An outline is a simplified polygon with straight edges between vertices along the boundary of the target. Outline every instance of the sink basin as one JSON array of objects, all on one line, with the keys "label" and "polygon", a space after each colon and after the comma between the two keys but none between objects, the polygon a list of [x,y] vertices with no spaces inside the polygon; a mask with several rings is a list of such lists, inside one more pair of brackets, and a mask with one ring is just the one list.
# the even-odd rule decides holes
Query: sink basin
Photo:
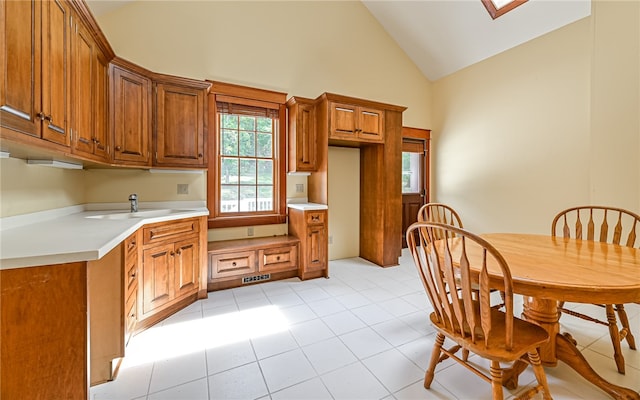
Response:
[{"label": "sink basin", "polygon": [[160,209],[159,209],[154,210],[143,210],[136,212],[116,212],[104,214],[94,215],[88,216],[85,218],[98,219],[107,219],[118,220],[138,218],[150,218],[166,216],[178,213],[184,212],[188,212],[189,210]]}]

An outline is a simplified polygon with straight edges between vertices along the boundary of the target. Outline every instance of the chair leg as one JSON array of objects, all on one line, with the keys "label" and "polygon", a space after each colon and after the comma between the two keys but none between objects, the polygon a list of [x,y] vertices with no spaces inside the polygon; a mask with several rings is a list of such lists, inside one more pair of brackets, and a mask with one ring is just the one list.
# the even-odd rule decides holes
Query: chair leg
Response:
[{"label": "chair leg", "polygon": [[615,308],[618,314],[618,317],[624,330],[626,330],[626,334],[625,338],[628,344],[631,349],[636,350],[635,338],[634,337],[631,330],[626,312],[623,304],[617,304]]},{"label": "chair leg", "polygon": [[625,374],[625,364],[624,357],[621,350],[620,341],[620,336],[614,309],[613,305],[608,304],[605,306],[610,336],[614,350],[614,359],[616,363],[617,369],[620,374]]},{"label": "chair leg", "polygon": [[424,381],[424,388],[429,389],[434,377],[436,365],[439,363],[442,348],[445,338],[444,334],[438,333],[436,337],[435,343],[433,348],[429,365],[426,371]]},{"label": "chair leg", "polygon": [[503,400],[502,377],[503,373],[499,363],[500,362],[492,360],[490,368],[491,381],[492,391],[492,396],[494,400]]},{"label": "chair leg", "polygon": [[552,399],[548,385],[546,375],[544,370],[541,364],[539,353],[535,349],[528,353],[528,357],[538,383],[541,387],[543,392],[543,399],[548,400]]}]

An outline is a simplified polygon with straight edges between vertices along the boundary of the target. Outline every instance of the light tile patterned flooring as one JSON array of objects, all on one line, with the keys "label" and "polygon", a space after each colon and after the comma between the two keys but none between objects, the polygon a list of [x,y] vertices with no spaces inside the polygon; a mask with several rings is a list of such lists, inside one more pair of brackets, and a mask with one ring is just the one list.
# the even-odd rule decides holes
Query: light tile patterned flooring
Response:
[{"label": "light tile patterned flooring", "polygon": [[[423,378],[435,335],[427,320],[429,306],[409,255],[404,249],[399,266],[384,269],[358,258],[330,261],[330,279],[273,281],[251,286],[209,293],[209,298],[195,303],[132,339],[119,376],[115,381],[93,387],[90,393],[93,400],[158,399],[274,399],[491,399],[490,385],[459,365],[449,360],[438,367],[431,390],[423,389]],[[617,374],[607,328],[564,315],[561,320],[563,330],[572,333],[590,364],[604,378],[616,384],[640,390],[640,351],[631,351],[625,342],[622,346],[626,360],[626,375]],[[605,393],[591,385],[561,362],[557,368],[545,368],[554,399],[595,399],[608,398]],[[505,398],[511,398],[534,383],[535,378],[529,368],[520,377],[520,386],[515,392],[505,390]],[[640,306],[627,306],[634,334],[640,340]],[[587,305],[572,305],[584,311],[603,313],[600,309]]]}]

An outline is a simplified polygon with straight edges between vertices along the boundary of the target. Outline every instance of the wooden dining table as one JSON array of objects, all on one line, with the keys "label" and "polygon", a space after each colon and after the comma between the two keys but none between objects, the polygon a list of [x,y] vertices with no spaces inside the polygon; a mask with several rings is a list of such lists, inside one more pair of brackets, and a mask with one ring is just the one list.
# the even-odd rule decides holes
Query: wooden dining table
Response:
[{"label": "wooden dining table", "polygon": [[[550,341],[540,349],[540,356],[544,366],[556,366],[559,360],[564,362],[586,379],[616,399],[640,399],[640,394],[634,390],[615,385],[598,375],[577,348],[575,340],[567,333],[560,333],[558,301],[603,304],[619,304],[640,302],[640,249],[591,241],[531,234],[502,233],[480,234],[497,249],[508,262],[513,282],[513,291],[524,296],[523,318],[541,326],[549,333]],[[514,390],[518,384],[518,377],[528,365],[517,361],[503,377],[503,386]],[[489,269],[490,275],[495,272],[496,282],[501,272]],[[475,249],[467,248],[470,257]]]}]

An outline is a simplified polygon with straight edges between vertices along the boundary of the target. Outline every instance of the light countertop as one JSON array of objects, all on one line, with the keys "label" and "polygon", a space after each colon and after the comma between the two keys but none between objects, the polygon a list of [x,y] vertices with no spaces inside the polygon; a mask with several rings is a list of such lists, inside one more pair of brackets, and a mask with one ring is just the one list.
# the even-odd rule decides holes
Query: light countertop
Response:
[{"label": "light countertop", "polygon": [[286,205],[290,208],[292,208],[305,211],[306,210],[324,210],[328,209],[328,206],[324,204],[312,203],[310,203],[306,202],[302,203],[291,202]]},{"label": "light countertop", "polygon": [[94,260],[100,259],[135,231],[146,224],[185,218],[204,216],[210,214],[202,202],[171,202],[169,203],[140,203],[139,213],[133,217],[125,215],[130,211],[121,204],[116,204],[109,208],[107,204],[75,206],[62,209],[0,219],[0,269],[8,269],[41,265]]}]

